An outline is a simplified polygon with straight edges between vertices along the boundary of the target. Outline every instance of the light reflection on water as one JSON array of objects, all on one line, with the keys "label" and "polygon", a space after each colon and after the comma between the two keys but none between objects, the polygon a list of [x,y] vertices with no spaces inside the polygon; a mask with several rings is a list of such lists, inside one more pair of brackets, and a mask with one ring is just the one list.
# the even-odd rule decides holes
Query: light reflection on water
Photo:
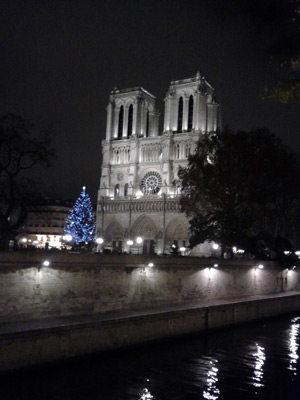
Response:
[{"label": "light reflection on water", "polygon": [[154,400],[154,398],[151,394],[147,388],[143,388],[143,390],[141,394],[141,398],[140,396],[139,400],[152,400],[152,399]]},{"label": "light reflection on water", "polygon": [[297,353],[299,345],[299,338],[300,324],[295,322],[297,322],[300,320],[300,317],[297,317],[292,320],[291,328],[290,326],[289,333],[289,351],[290,349],[289,358],[290,356],[289,370],[293,371],[293,373],[296,377],[297,373],[297,364],[299,356]]},{"label": "light reflection on water", "polygon": [[77,363],[63,364],[53,367],[20,373],[14,373],[8,376],[0,376],[0,400],[86,400],[168,400],[267,400],[300,400],[300,375],[298,371],[300,344],[300,316],[294,317],[287,316],[208,334],[183,338],[178,340],[130,350],[122,352],[110,353],[96,358],[83,360]]},{"label": "light reflection on water", "polygon": [[265,348],[261,346],[259,346],[256,342],[256,351],[253,355],[255,358],[254,371],[254,375],[253,379],[254,381],[253,385],[256,387],[263,387],[264,385],[263,380],[264,374],[263,367],[266,359],[265,352]]},{"label": "light reflection on water", "polygon": [[218,362],[217,360],[214,360],[210,361],[210,368],[207,373],[207,386],[203,392],[203,397],[206,399],[211,400],[215,400],[219,399],[220,391],[217,386],[218,380],[218,370],[219,370],[216,366]]}]

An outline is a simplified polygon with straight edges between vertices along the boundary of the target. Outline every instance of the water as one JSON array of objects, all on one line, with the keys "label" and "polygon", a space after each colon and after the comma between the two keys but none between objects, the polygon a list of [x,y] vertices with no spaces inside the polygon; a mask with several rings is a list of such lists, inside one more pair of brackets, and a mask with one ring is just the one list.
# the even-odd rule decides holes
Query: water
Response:
[{"label": "water", "polygon": [[300,315],[289,316],[217,332],[207,336],[201,335],[179,339],[120,352],[109,353],[97,357],[14,373],[0,375],[0,400],[82,400],[197,400],[202,399],[219,400],[246,400],[251,399],[300,400],[300,367],[299,352],[300,330]]}]

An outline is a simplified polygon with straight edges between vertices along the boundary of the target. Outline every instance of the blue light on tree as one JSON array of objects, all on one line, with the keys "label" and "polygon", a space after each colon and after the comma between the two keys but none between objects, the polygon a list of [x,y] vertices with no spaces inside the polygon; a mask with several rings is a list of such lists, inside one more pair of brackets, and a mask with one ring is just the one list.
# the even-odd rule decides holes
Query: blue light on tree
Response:
[{"label": "blue light on tree", "polygon": [[67,219],[67,224],[64,230],[66,234],[70,234],[75,242],[77,244],[89,242],[93,242],[95,239],[95,226],[96,224],[90,199],[89,195],[85,193],[86,186],[84,186],[81,193]]}]

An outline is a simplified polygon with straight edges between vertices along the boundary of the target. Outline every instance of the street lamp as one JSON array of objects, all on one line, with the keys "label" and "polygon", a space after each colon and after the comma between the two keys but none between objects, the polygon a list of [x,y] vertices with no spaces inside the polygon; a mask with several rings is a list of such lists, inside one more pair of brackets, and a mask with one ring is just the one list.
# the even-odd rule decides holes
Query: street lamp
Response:
[{"label": "street lamp", "polygon": [[131,254],[131,251],[130,246],[131,246],[135,243],[130,239],[128,240],[127,241],[128,249],[128,253]]},{"label": "street lamp", "polygon": [[182,256],[184,256],[186,249],[185,247],[180,247],[179,250],[181,252]]},{"label": "street lamp", "polygon": [[96,239],[97,247],[97,252],[102,252],[102,245],[104,242],[103,238],[100,237]]},{"label": "street lamp", "polygon": [[[138,245],[142,244],[143,240],[143,238],[141,237],[137,237],[136,240],[136,242]],[[138,255],[139,253],[139,247],[138,249]]]},{"label": "street lamp", "polygon": [[64,235],[63,238],[66,242],[71,242],[73,238],[72,235],[68,234],[66,235]]}]

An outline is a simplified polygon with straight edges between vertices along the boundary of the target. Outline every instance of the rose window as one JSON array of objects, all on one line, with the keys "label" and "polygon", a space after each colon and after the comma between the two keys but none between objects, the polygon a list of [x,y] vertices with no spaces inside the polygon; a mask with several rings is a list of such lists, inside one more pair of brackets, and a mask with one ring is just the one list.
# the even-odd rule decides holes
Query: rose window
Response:
[{"label": "rose window", "polygon": [[160,191],[162,184],[162,179],[159,173],[153,171],[146,173],[141,182],[141,190],[142,190],[144,194],[156,194]]}]

